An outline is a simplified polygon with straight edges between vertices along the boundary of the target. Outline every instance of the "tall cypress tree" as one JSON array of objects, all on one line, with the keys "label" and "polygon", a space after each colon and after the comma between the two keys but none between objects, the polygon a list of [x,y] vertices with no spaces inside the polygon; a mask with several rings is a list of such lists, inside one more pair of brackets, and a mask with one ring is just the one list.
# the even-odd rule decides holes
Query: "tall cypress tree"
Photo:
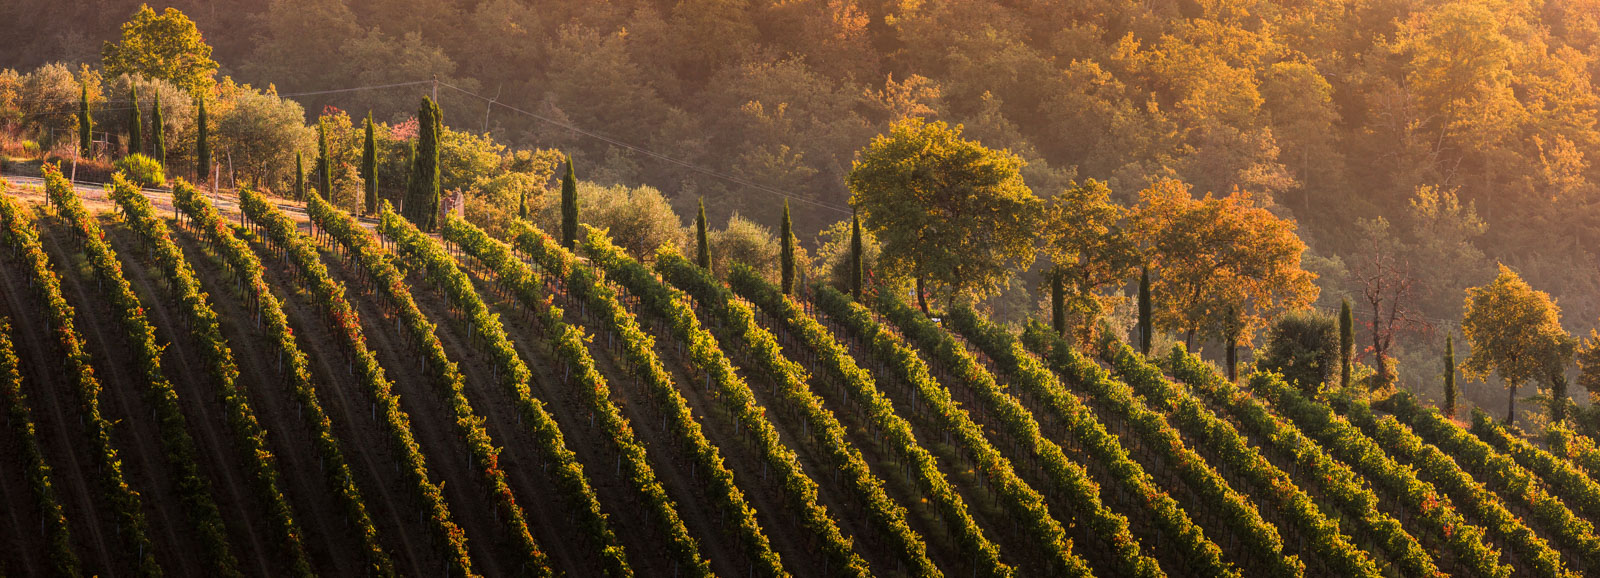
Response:
[{"label": "tall cypress tree", "polygon": [[850,276],[851,290],[852,297],[857,301],[861,302],[863,291],[863,241],[859,217],[853,210],[852,224]]},{"label": "tall cypress tree", "polygon": [[198,98],[197,127],[196,172],[196,181],[203,183],[208,182],[212,167],[211,151],[209,145],[208,119],[205,98]]},{"label": "tall cypress tree", "polygon": [[136,86],[130,84],[130,96],[131,104],[128,123],[128,155],[142,153],[142,122]]},{"label": "tall cypress tree", "polygon": [[371,215],[377,212],[378,193],[377,192],[378,183],[375,131],[370,110],[365,119],[365,137],[361,170],[361,174],[364,184],[364,206],[366,214]]},{"label": "tall cypress tree", "polygon": [[406,198],[403,209],[408,219],[425,231],[432,231],[436,224],[440,199],[439,140],[442,129],[442,113],[437,105],[429,97],[423,97],[418,114],[419,134],[416,140]]},{"label": "tall cypress tree", "polygon": [[1151,299],[1151,290],[1148,271],[1148,266],[1142,268],[1138,292],[1138,319],[1139,343],[1142,354],[1148,355],[1152,345],[1153,331],[1153,315]]},{"label": "tall cypress tree", "polygon": [[1056,265],[1049,273],[1050,279],[1051,313],[1052,327],[1057,335],[1065,335],[1066,331],[1065,306],[1065,288],[1064,275],[1060,267]]},{"label": "tall cypress tree", "polygon": [[1453,420],[1457,413],[1457,391],[1455,378],[1456,370],[1455,358],[1453,348],[1453,334],[1447,337],[1447,343],[1444,355],[1444,390],[1445,414]]},{"label": "tall cypress tree", "polygon": [[1352,367],[1352,359],[1354,344],[1354,322],[1349,299],[1343,299],[1339,315],[1339,328],[1341,372],[1340,383],[1342,388],[1350,386]]},{"label": "tall cypress tree", "polygon": [[92,136],[93,123],[87,89],[87,81],[82,81],[81,86],[81,92],[78,119],[79,156],[83,158],[92,158],[94,154]]},{"label": "tall cypress tree", "polygon": [[336,202],[333,195],[333,182],[332,167],[327,138],[327,130],[326,121],[319,118],[318,134],[319,142],[319,154],[317,170],[319,174],[318,189],[316,193],[322,198],[330,202]]},{"label": "tall cypress tree", "polygon": [[524,189],[519,196],[519,208],[518,215],[520,219],[526,220],[528,218],[527,193]]},{"label": "tall cypress tree", "polygon": [[303,152],[296,151],[296,168],[295,197],[297,201],[306,201],[306,186],[305,171],[303,163]]},{"label": "tall cypress tree", "polygon": [[563,245],[569,250],[575,250],[578,235],[579,215],[579,208],[574,169],[572,158],[568,155],[566,161],[566,171],[563,177],[561,194],[562,238]]},{"label": "tall cypress tree", "polygon": [[792,225],[789,205],[786,199],[783,205],[783,216],[781,226],[781,251],[780,255],[781,265],[781,288],[784,294],[793,294],[795,275],[795,241],[792,231]]},{"label": "tall cypress tree", "polygon": [[708,237],[707,222],[703,200],[703,196],[699,201],[698,211],[696,219],[696,232],[697,246],[696,263],[705,270],[709,272],[712,266],[711,251]]},{"label": "tall cypress tree", "polygon": [[164,131],[164,118],[160,98],[160,94],[158,91],[154,98],[154,103],[152,113],[152,128],[153,154],[155,159],[164,167],[166,163],[166,147]]}]

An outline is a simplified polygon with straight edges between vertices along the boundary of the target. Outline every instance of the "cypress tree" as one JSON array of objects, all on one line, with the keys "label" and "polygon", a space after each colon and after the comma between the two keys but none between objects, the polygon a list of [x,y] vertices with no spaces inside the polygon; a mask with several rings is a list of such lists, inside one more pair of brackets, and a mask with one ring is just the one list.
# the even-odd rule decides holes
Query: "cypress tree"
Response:
[{"label": "cypress tree", "polygon": [[1065,306],[1065,288],[1064,275],[1059,266],[1052,269],[1050,274],[1051,292],[1051,311],[1052,327],[1057,335],[1065,335],[1066,331]]},{"label": "cypress tree", "polygon": [[196,180],[202,183],[207,182],[212,169],[211,153],[208,141],[208,119],[205,101],[203,97],[198,99],[197,126],[196,173]]},{"label": "cypress tree", "polygon": [[569,250],[575,250],[578,234],[579,219],[578,214],[579,210],[574,168],[572,158],[568,155],[566,165],[566,171],[562,180],[561,202],[562,214],[562,244]]},{"label": "cypress tree", "polygon": [[518,214],[519,218],[525,220],[528,218],[527,201],[527,191],[521,191],[519,198],[519,210]]},{"label": "cypress tree", "polygon": [[437,104],[425,96],[420,103],[418,116],[419,134],[416,140],[406,198],[403,209],[408,219],[425,231],[432,231],[435,227],[440,201],[439,140],[442,129],[442,113]]},{"label": "cypress tree", "polygon": [[128,123],[128,155],[142,153],[142,123],[136,86],[130,85],[130,95],[131,105]]},{"label": "cypress tree", "polygon": [[708,272],[712,270],[711,250],[708,238],[706,214],[702,197],[699,201],[698,212],[696,220],[697,255],[696,263]]},{"label": "cypress tree", "polygon": [[375,137],[375,131],[370,110],[365,119],[365,137],[361,170],[361,176],[364,182],[364,206],[366,214],[371,215],[376,213],[378,197],[377,190],[378,182]]},{"label": "cypress tree", "polygon": [[1151,290],[1148,271],[1148,266],[1142,268],[1138,291],[1138,321],[1139,343],[1142,354],[1148,355],[1152,345],[1153,331],[1153,319],[1151,297]]},{"label": "cypress tree", "polygon": [[318,146],[319,150],[318,167],[319,177],[317,194],[329,202],[336,202],[333,195],[333,183],[332,166],[327,139],[326,120],[319,119],[318,134],[319,141]]},{"label": "cypress tree", "polygon": [[1444,390],[1445,414],[1453,420],[1457,413],[1456,403],[1457,393],[1455,377],[1456,371],[1455,358],[1453,348],[1453,335],[1447,337],[1447,343],[1444,355]]},{"label": "cypress tree", "polygon": [[93,123],[87,90],[87,84],[84,80],[81,84],[81,92],[78,119],[79,156],[85,158],[93,158],[93,148],[92,133]]},{"label": "cypress tree", "polygon": [[164,132],[164,117],[161,104],[159,91],[157,92],[154,99],[154,103],[152,113],[152,128],[153,154],[156,160],[164,167],[166,163],[166,146]]},{"label": "cypress tree", "polygon": [[306,201],[306,187],[305,170],[303,164],[303,153],[296,151],[296,176],[295,187],[296,201]]},{"label": "cypress tree", "polygon": [[[1240,329],[1237,323],[1231,321],[1227,329],[1225,354],[1228,378],[1230,382],[1237,383],[1237,373],[1236,369],[1237,361],[1237,349],[1239,333]],[[1231,320],[1235,317],[1235,310],[1230,306],[1227,311],[1228,318]]]},{"label": "cypress tree", "polygon": [[783,217],[781,225],[781,289],[785,295],[792,294],[795,276],[795,241],[792,232],[792,227],[789,204],[785,199],[783,206]]},{"label": "cypress tree", "polygon": [[1349,300],[1343,298],[1339,315],[1339,327],[1341,375],[1340,382],[1342,387],[1349,387],[1352,373],[1352,359],[1354,344],[1354,322]]},{"label": "cypress tree", "polygon": [[862,300],[863,286],[863,241],[860,224],[859,217],[853,210],[852,223],[850,277],[852,297],[858,302]]}]

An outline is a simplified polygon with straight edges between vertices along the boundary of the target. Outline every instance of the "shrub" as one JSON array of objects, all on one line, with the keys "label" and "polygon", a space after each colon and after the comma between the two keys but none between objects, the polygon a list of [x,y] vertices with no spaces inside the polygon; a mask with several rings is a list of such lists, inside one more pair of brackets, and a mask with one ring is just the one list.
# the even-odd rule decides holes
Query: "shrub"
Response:
[{"label": "shrub", "polygon": [[1263,350],[1257,365],[1261,368],[1281,373],[1286,381],[1296,384],[1303,392],[1314,393],[1330,378],[1339,361],[1339,333],[1337,321],[1330,316],[1312,311],[1289,313],[1275,321],[1268,333],[1267,345]]},{"label": "shrub", "polygon": [[116,169],[124,174],[126,178],[142,187],[155,187],[164,186],[166,181],[163,168],[156,160],[143,154],[136,153],[128,155],[117,161],[114,165]]}]

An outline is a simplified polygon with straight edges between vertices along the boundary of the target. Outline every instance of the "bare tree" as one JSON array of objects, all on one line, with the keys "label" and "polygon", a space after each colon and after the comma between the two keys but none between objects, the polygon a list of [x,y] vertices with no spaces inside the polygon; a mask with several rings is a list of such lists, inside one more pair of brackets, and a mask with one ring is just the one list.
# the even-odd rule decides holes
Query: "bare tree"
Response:
[{"label": "bare tree", "polygon": [[1377,374],[1373,389],[1391,384],[1394,380],[1389,353],[1393,347],[1396,335],[1406,332],[1428,333],[1433,328],[1415,309],[1416,279],[1412,276],[1410,262],[1400,257],[1399,245],[1390,233],[1387,221],[1381,217],[1375,220],[1364,220],[1360,223],[1366,242],[1363,253],[1351,269],[1351,278],[1360,289],[1365,303],[1371,312],[1371,319],[1366,324],[1371,332],[1371,351]]}]

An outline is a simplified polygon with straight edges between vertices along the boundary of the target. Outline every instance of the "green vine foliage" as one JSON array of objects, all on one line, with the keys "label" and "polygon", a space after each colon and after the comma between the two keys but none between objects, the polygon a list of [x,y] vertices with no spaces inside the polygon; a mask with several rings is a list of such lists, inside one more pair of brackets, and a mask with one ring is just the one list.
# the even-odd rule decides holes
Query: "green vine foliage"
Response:
[{"label": "green vine foliage", "polygon": [[[677,436],[699,468],[705,468],[713,502],[734,520],[734,534],[751,558],[755,570],[764,576],[788,576],[779,556],[773,549],[743,491],[736,485],[732,471],[726,466],[718,448],[705,437],[700,425],[654,350],[654,340],[640,328],[634,315],[622,306],[614,290],[607,285],[602,272],[609,266],[601,265],[593,269],[580,265],[575,255],[544,234],[519,221],[512,225],[520,248],[548,268],[566,271],[563,284],[571,294],[584,302],[601,327],[617,332],[627,370],[644,385],[663,411],[671,429]],[[586,246],[595,260],[601,262],[616,258],[621,251],[608,243],[599,244],[600,234],[591,235]],[[605,253],[606,248],[616,253]]]},{"label": "green vine foliage", "polygon": [[[129,486],[123,473],[121,459],[111,440],[113,424],[100,413],[99,398],[102,386],[96,377],[82,337],[75,327],[75,310],[63,296],[61,280],[51,266],[31,218],[10,195],[0,195],[0,220],[5,241],[19,254],[40,304],[48,317],[65,373],[78,399],[79,414],[90,439],[105,501],[115,521],[122,544],[122,554],[127,567],[139,576],[161,576],[163,571],[155,559],[155,549],[149,537],[149,524],[140,507],[140,495]],[[71,187],[55,165],[44,165],[46,187]]]},{"label": "green vine foliage", "polygon": [[[953,307],[948,317],[954,329],[992,360],[1009,376],[1011,385],[1025,391],[1046,408],[1061,422],[1076,450],[1088,459],[1103,464],[1114,484],[1122,486],[1141,498],[1156,528],[1176,541],[1185,572],[1203,576],[1239,577],[1238,571],[1221,559],[1221,550],[1140,464],[1133,460],[1116,435],[1111,433],[1076,395],[1068,391],[1058,378],[1011,333],[980,316],[968,306]],[[1117,519],[1108,513],[1093,513],[1090,524],[1096,533],[1111,538],[1120,551],[1137,554],[1137,549],[1123,546]],[[1080,499],[1082,504],[1103,509],[1097,494]],[[1122,565],[1131,567],[1136,561],[1124,558]]]},{"label": "green vine foliage", "polygon": [[372,397],[381,415],[381,423],[399,457],[406,481],[426,514],[450,575],[472,576],[472,567],[465,534],[453,519],[440,486],[432,481],[426,461],[410,427],[410,420],[372,351],[367,346],[357,313],[345,297],[345,287],[332,279],[311,241],[300,234],[296,224],[259,194],[242,188],[239,199],[242,210],[261,236],[295,268],[321,308],[325,310],[330,326],[349,354],[357,383]]},{"label": "green vine foliage", "polygon": [[[446,221],[445,235],[453,242],[494,272],[499,283],[508,289],[525,305],[532,309],[545,334],[556,361],[564,364],[566,374],[588,403],[603,436],[614,444],[628,480],[644,501],[644,510],[667,540],[669,553],[675,564],[675,571],[702,578],[712,575],[709,562],[700,552],[696,539],[689,535],[673,501],[651,467],[644,447],[635,436],[631,424],[611,399],[609,386],[589,352],[589,336],[563,320],[565,313],[542,288],[546,276],[558,281],[576,267],[570,253],[553,252],[557,241],[518,220],[512,226],[525,241],[519,241],[541,266],[537,272],[519,257],[511,246],[462,221],[452,219]],[[562,259],[551,255],[566,255]]]},{"label": "green vine foliage", "polygon": [[330,487],[343,505],[346,517],[360,534],[363,550],[368,566],[376,576],[395,576],[394,563],[379,543],[378,534],[331,423],[321,404],[311,377],[309,358],[297,342],[282,305],[265,279],[263,264],[252,250],[220,216],[207,198],[193,187],[181,182],[173,190],[174,203],[180,211],[180,224],[198,235],[241,283],[246,301],[255,308],[259,325],[264,328],[274,351],[281,361],[279,369],[300,406],[305,423],[309,426]]},{"label": "green vine foliage", "polygon": [[1334,395],[1330,400],[1336,410],[1391,455],[1418,473],[1418,478],[1432,483],[1459,508],[1481,524],[1490,536],[1504,544],[1536,575],[1553,578],[1577,576],[1565,567],[1558,554],[1546,541],[1539,537],[1516,515],[1509,511],[1502,499],[1463,470],[1456,460],[1437,447],[1424,441],[1409,427],[1391,415],[1379,417],[1363,400]]},{"label": "green vine foliage", "polygon": [[[1327,405],[1304,397],[1299,390],[1272,375],[1250,381],[1251,391],[1270,402],[1278,413],[1298,425],[1303,433],[1315,439],[1332,455],[1348,464],[1376,488],[1393,497],[1437,540],[1442,541],[1459,564],[1477,576],[1502,577],[1511,575],[1512,567],[1499,562],[1500,552],[1488,542],[1485,529],[1467,521],[1448,497],[1443,495],[1434,484],[1421,480],[1414,470],[1399,463],[1378,444],[1343,416],[1337,414]],[[1174,348],[1170,358],[1172,366],[1182,372],[1195,361],[1181,348]],[[1218,401],[1238,389],[1220,380],[1223,387],[1213,390],[1201,386],[1194,389]]]},{"label": "green vine foliage", "polygon": [[[418,349],[424,369],[450,409],[457,435],[465,442],[483,482],[503,517],[505,532],[519,555],[522,571],[535,576],[552,576],[547,555],[538,545],[527,527],[525,514],[507,480],[507,474],[499,464],[499,450],[465,395],[466,381],[457,364],[449,359],[432,323],[422,314],[405,282],[405,276],[393,263],[393,254],[378,245],[377,240],[351,217],[317,196],[307,198],[307,211],[313,222],[348,254],[354,256],[369,277],[370,283],[400,316],[400,323]],[[450,259],[436,244],[385,206],[380,221],[380,230],[405,252],[427,262]]]},{"label": "green vine foliage", "polygon": [[[755,435],[764,459],[782,477],[782,486],[791,506],[803,513],[804,525],[822,541],[830,568],[844,568],[845,573],[861,576],[871,575],[863,558],[854,551],[852,540],[844,536],[817,497],[818,485],[802,468],[797,454],[781,442],[776,428],[766,416],[766,409],[758,404],[745,378],[739,376],[713,334],[701,325],[687,295],[647,274],[642,265],[611,246],[601,248],[614,258],[596,260],[612,267],[630,269],[613,275],[632,295],[637,296],[647,309],[666,320],[676,339],[686,344],[689,357],[720,391],[719,401],[736,416],[741,425]],[[714,295],[695,291],[702,310],[732,322],[741,336],[741,345],[755,352],[753,356],[769,375],[794,377],[779,368],[799,369],[785,364],[770,334],[759,334],[751,315],[730,319],[726,300],[718,301]],[[720,297],[731,297],[731,293],[709,278],[709,274],[675,252],[658,254],[655,269],[680,287],[721,289]],[[790,407],[826,411],[801,383],[799,392],[791,381],[783,387]],[[913,565],[925,574],[932,563],[924,567],[925,549],[900,544],[924,555],[922,559],[913,558]],[[808,419],[815,413],[820,427],[833,416],[809,410]],[[600,236],[595,232],[589,232],[591,240]],[[600,249],[600,241],[590,244]]]},{"label": "green vine foliage", "polygon": [[[1068,461],[1060,447],[1042,436],[1034,416],[1013,396],[1003,391],[988,372],[980,366],[966,349],[930,319],[888,292],[879,292],[877,301],[879,310],[904,333],[905,339],[933,359],[952,369],[956,378],[965,380],[1012,438],[1027,443],[1032,453],[1042,456],[1056,478],[1059,484],[1080,486],[1080,500],[1085,492],[1097,504],[1098,487],[1091,493],[1084,487],[1089,476],[1082,467]],[[982,428],[950,398],[949,390],[933,379],[921,357],[909,351],[909,343],[900,343],[907,351],[902,379],[925,378],[925,398],[942,410],[943,425],[965,446],[1003,498],[1009,516],[1023,521],[1035,543],[1048,556],[1053,556],[1054,570],[1072,575],[1087,575],[1087,564],[1076,555],[1061,523],[1052,518],[1043,496],[1015,473],[1013,464],[996,449]],[[1138,545],[1126,528],[1125,519],[1113,525],[1118,530],[1123,563],[1116,573],[1132,576],[1164,576],[1154,560],[1138,555]]]},{"label": "green vine foliage", "polygon": [[[161,444],[178,493],[183,499],[212,572],[222,576],[238,576],[237,562],[231,550],[220,512],[211,494],[210,483],[200,471],[196,458],[195,444],[178,400],[178,394],[166,376],[161,363],[162,346],[157,343],[154,327],[148,322],[142,305],[122,271],[122,266],[97,222],[85,208],[73,187],[61,181],[47,183],[46,192],[76,236],[80,239],[91,271],[102,281],[111,307],[132,349],[137,366],[135,370],[146,386],[145,397],[154,407]],[[132,187],[122,180],[116,187]]]},{"label": "green vine foliage", "polygon": [[[952,534],[963,553],[971,553],[976,570],[990,576],[1010,576],[1015,570],[999,559],[998,548],[981,530],[953,485],[939,469],[936,458],[918,442],[908,421],[896,413],[891,402],[876,386],[868,371],[859,366],[831,332],[807,332],[808,343],[860,401],[880,434],[911,462],[922,490],[938,507],[954,530]],[[825,284],[817,284],[814,288],[817,306],[835,323],[863,340],[880,359],[909,372],[907,353],[873,317],[870,310]],[[940,406],[929,405],[930,411],[950,411],[949,399],[927,398]],[[920,382],[907,381],[914,387]]]},{"label": "green vine foliage", "polygon": [[[249,402],[248,392],[238,384],[239,369],[222,333],[218,317],[191,266],[172,238],[166,223],[157,216],[149,200],[141,191],[114,175],[111,197],[121,210],[124,218],[139,237],[176,299],[181,313],[186,319],[188,332],[199,346],[211,384],[217,388],[241,460],[253,478],[252,485],[269,514],[287,557],[288,568],[297,576],[311,576],[313,572],[305,552],[302,534],[291,507],[282,490],[283,482],[267,440],[267,430],[259,421]],[[189,187],[179,179],[177,186]]]},{"label": "green vine foliage", "polygon": [[[1399,421],[1408,425],[1419,438],[1435,447],[1452,461],[1474,486],[1469,490],[1490,495],[1498,502],[1501,496],[1516,500],[1531,511],[1531,518],[1542,526],[1566,547],[1576,549],[1586,560],[1600,560],[1600,553],[1596,553],[1591,523],[1577,518],[1538,480],[1508,457],[1500,453],[1433,408],[1421,406],[1409,392],[1401,391],[1385,400],[1380,407],[1393,413]],[[1580,572],[1581,568],[1568,569],[1556,551],[1540,538],[1537,542],[1528,527],[1512,525],[1511,521],[1521,522],[1513,514],[1509,520],[1501,518],[1487,524],[1492,529],[1498,525],[1504,528],[1500,533],[1512,535],[1525,559],[1543,574],[1552,576]],[[1470,471],[1481,483],[1468,476]],[[1526,537],[1517,536],[1525,531]]]},{"label": "green vine foliage", "polygon": [[19,370],[19,360],[15,353],[9,319],[0,316],[0,396],[4,402],[6,415],[20,442],[27,478],[41,516],[48,544],[47,556],[54,572],[63,576],[79,576],[81,571],[79,559],[73,549],[68,521],[58,500],[51,477],[52,470],[46,461],[37,437],[35,424],[25,396],[21,390],[22,380]]},{"label": "green vine foliage", "polygon": [[1302,576],[1305,571],[1304,563],[1295,555],[1284,552],[1283,542],[1276,526],[1262,518],[1254,503],[1233,489],[1216,469],[1184,442],[1182,437],[1162,413],[1152,409],[1126,384],[1115,379],[1094,361],[1079,353],[1072,344],[1045,326],[1036,322],[1028,326],[1022,337],[1026,348],[1043,359],[1053,371],[1097,400],[1107,412],[1122,420],[1130,430],[1134,431],[1147,449],[1155,451],[1191,489],[1205,512],[1235,536],[1251,565],[1245,569],[1276,576]]}]

